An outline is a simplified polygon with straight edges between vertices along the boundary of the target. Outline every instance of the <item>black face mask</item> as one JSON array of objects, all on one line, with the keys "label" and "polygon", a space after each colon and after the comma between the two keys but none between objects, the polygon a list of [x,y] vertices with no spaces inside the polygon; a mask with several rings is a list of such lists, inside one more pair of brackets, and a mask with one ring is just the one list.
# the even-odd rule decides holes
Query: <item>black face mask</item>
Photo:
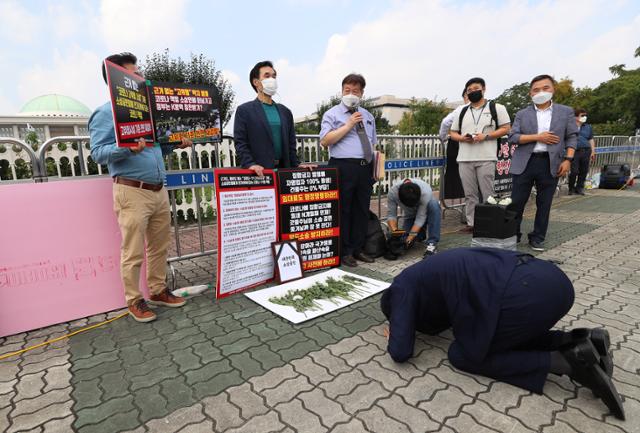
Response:
[{"label": "black face mask", "polygon": [[481,100],[483,96],[483,94],[482,90],[477,90],[475,91],[474,91],[467,93],[468,99],[471,101],[469,102],[475,103]]}]

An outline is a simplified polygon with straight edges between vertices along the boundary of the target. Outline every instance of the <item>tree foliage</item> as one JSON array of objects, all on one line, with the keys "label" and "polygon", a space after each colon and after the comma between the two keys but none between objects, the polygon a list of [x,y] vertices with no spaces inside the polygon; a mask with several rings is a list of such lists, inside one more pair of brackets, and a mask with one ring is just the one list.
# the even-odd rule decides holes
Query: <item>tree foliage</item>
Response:
[{"label": "tree foliage", "polygon": [[216,67],[214,59],[207,58],[204,54],[191,54],[187,62],[180,57],[172,58],[168,48],[162,52],[148,55],[141,66],[142,71],[147,79],[154,81],[162,81],[209,85],[216,88],[221,98],[221,119],[224,126],[230,120],[235,94],[231,86]]},{"label": "tree foliage", "polygon": [[444,102],[436,102],[428,100],[420,101],[412,99],[409,106],[409,111],[405,112],[397,126],[400,133],[405,135],[412,134],[425,135],[434,134],[438,134],[440,126],[442,120],[451,110],[446,106]]},{"label": "tree foliage", "polygon": [[[583,108],[588,111],[589,122],[593,126],[595,135],[633,135],[635,129],[640,127],[640,68],[634,69],[627,69],[625,64],[612,65],[609,69],[612,75],[611,79],[594,88],[586,87],[581,88],[575,87],[573,81],[568,76],[559,80],[555,87],[554,101],[575,108]],[[503,92],[496,101],[506,106],[512,119],[516,112],[531,103],[529,95],[529,83],[517,84]],[[635,57],[640,57],[640,46],[634,52]]]}]

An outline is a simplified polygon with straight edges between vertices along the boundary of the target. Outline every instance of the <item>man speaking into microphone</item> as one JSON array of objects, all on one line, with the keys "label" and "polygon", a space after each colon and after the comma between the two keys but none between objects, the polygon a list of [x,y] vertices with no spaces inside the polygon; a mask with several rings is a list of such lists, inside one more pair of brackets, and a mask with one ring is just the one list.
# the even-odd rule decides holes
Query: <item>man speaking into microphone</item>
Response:
[{"label": "man speaking into microphone", "polygon": [[373,151],[377,140],[374,116],[360,106],[366,82],[363,76],[358,74],[349,74],[342,80],[342,102],[326,111],[321,121],[320,144],[329,150],[329,165],[338,168],[339,174],[341,242],[341,263],[354,268],[358,260],[368,263],[374,262],[373,258],[368,256],[362,252],[365,243],[371,194],[373,183]]}]

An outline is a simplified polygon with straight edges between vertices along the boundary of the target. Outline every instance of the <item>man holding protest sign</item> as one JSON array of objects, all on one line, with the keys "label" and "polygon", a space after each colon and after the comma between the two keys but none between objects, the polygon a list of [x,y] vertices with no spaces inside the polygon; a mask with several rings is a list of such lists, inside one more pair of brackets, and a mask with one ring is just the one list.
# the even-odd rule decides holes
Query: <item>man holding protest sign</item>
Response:
[{"label": "man holding protest sign", "polygon": [[[170,216],[168,195],[163,186],[165,178],[165,168],[163,155],[171,152],[173,146],[149,146],[146,138],[140,138],[124,147],[118,147],[114,125],[114,106],[109,102],[95,109],[89,120],[91,155],[94,161],[99,164],[106,164],[114,182],[113,189],[114,205],[122,235],[121,258],[121,272],[129,314],[138,322],[148,322],[156,319],[156,315],[150,310],[139,289],[140,269],[144,259],[146,242],[147,268],[147,282],[151,296],[149,303],[171,307],[181,307],[186,301],[173,295],[166,287],[166,261],[170,238]],[[142,77],[137,67],[137,59],[132,53],[122,53],[108,56],[102,66],[102,72],[105,83],[109,83],[106,64],[119,69],[126,77],[125,82],[129,83],[133,74]],[[184,148],[193,144],[188,140],[183,140],[179,147]]]}]

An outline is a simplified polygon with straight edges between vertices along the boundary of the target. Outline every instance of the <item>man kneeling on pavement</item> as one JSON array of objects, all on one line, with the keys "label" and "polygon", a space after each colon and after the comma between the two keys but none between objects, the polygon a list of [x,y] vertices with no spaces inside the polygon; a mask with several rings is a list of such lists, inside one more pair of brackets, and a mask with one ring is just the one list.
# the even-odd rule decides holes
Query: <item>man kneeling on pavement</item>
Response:
[{"label": "man kneeling on pavement", "polygon": [[454,338],[448,350],[448,357],[452,365],[461,370],[495,379],[536,393],[541,394],[548,374],[565,375],[593,391],[617,418],[624,419],[624,411],[620,397],[612,381],[613,363],[609,348],[609,332],[601,328],[592,329],[580,328],[567,331],[550,329],[572,308],[574,300],[574,288],[568,277],[553,263],[514,251],[485,248],[459,248],[449,250],[410,266],[397,276],[381,298],[381,310],[389,320],[388,339],[388,352],[395,362],[404,362],[413,356],[416,331],[434,336],[451,327]]},{"label": "man kneeling on pavement", "polygon": [[426,247],[425,257],[436,253],[438,243],[440,239],[441,211],[438,200],[434,198],[429,184],[419,179],[406,179],[401,183],[393,186],[388,193],[388,215],[387,222],[392,233],[398,231],[398,206],[403,210],[403,220],[402,229],[407,233],[405,237],[405,245],[410,248],[416,241],[423,242]]}]

